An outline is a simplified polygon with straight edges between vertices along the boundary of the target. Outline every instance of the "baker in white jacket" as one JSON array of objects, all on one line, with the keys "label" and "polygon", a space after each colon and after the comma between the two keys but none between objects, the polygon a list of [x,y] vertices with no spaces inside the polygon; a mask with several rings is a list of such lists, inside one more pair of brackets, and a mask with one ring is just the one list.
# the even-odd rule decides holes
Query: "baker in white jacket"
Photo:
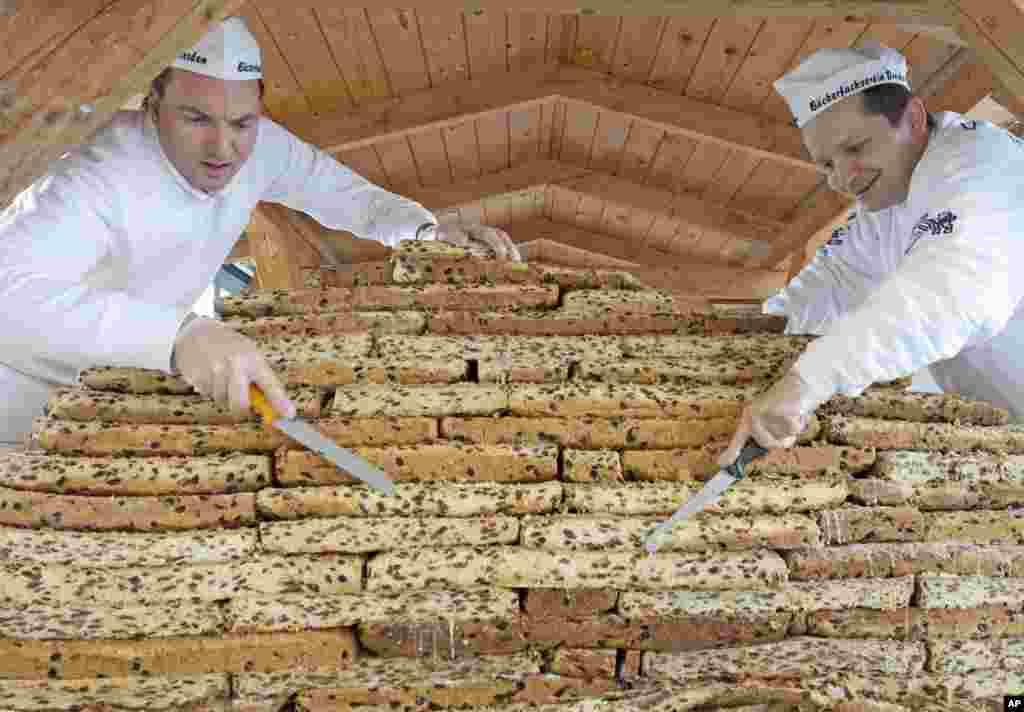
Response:
[{"label": "baker in white jacket", "polygon": [[1024,414],[1024,141],[994,125],[952,113],[928,114],[922,100],[911,95],[905,58],[894,50],[873,44],[859,49],[821,49],[774,85],[791,109],[811,157],[827,175],[832,188],[857,198],[849,220],[785,288],[764,303],[764,312],[787,316],[786,334],[818,334],[785,377],[747,407],[732,441],[719,459],[722,464],[732,463],[749,436],[767,447],[791,447],[813,410],[837,393],[856,395],[873,383],[908,376],[927,366],[944,391],[1006,407],[1018,422]]},{"label": "baker in white jacket", "polygon": [[423,206],[378,187],[261,115],[262,84],[260,47],[240,18],[230,18],[216,26],[156,79],[141,111],[122,111],[87,144],[65,155],[0,214],[0,442],[18,442],[30,431],[32,419],[41,413],[52,385],[76,383],[81,370],[96,364],[178,371],[202,393],[241,412],[248,410],[248,385],[259,384],[282,414],[294,415],[294,406],[253,342],[215,320],[189,313],[244,230],[258,201],[274,201],[308,214],[325,226],[391,245],[407,239],[438,239],[461,245],[484,243],[500,256],[520,259],[508,235],[494,228],[442,224]]}]

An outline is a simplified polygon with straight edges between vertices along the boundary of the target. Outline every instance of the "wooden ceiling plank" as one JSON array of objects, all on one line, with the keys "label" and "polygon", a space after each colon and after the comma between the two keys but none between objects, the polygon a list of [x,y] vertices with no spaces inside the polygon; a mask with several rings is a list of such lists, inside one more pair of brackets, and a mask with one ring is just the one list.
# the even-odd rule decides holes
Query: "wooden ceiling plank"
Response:
[{"label": "wooden ceiling plank", "polygon": [[581,193],[580,199],[577,205],[575,217],[572,222],[573,224],[586,229],[597,230],[602,221],[605,208],[605,200],[600,196],[587,193]]},{"label": "wooden ceiling plank", "polygon": [[453,81],[466,80],[469,76],[469,64],[462,12],[450,11],[419,13],[418,15],[427,67],[431,85],[435,87]]},{"label": "wooden ceiling plank", "polygon": [[572,63],[579,22],[579,14],[549,14],[549,21],[548,44],[546,54],[546,62]]},{"label": "wooden ceiling plank", "polygon": [[304,90],[296,78],[293,70],[278,47],[274,38],[267,29],[256,5],[250,1],[237,13],[242,17],[260,45],[265,79],[264,105],[269,115],[276,119],[298,114],[308,114],[311,110],[310,103]]},{"label": "wooden ceiling plank", "polygon": [[624,148],[619,171],[620,175],[639,184],[645,183],[650,173],[657,152],[661,143],[665,136],[665,131],[640,123],[634,122],[630,130],[628,139]]},{"label": "wooden ceiling plank", "polygon": [[757,168],[731,201],[730,206],[736,209],[767,216],[777,220],[783,220],[796,200],[782,193],[789,180],[789,173],[795,169],[773,161],[763,161]]},{"label": "wooden ceiling plank", "polygon": [[877,42],[885,46],[902,52],[916,37],[915,33],[907,31],[896,25],[880,23],[873,23],[868,25],[863,34],[858,39],[854,46],[862,47],[868,41]]},{"label": "wooden ceiling plank", "polygon": [[320,24],[312,9],[303,7],[291,8],[270,4],[262,7],[260,11],[262,18],[276,45],[284,54],[307,98],[312,111],[318,113],[331,113],[347,109],[355,105],[345,80],[326,41]]},{"label": "wooden ceiling plank", "polygon": [[567,163],[583,166],[589,166],[596,135],[600,111],[595,106],[574,102],[567,102],[567,118],[562,141],[561,154],[557,157]]},{"label": "wooden ceiling plank", "polygon": [[407,137],[396,139],[378,143],[375,147],[380,157],[381,164],[388,178],[387,187],[393,191],[404,194],[420,185],[419,175]]},{"label": "wooden ceiling plank", "polygon": [[612,174],[616,174],[622,161],[624,151],[633,121],[628,118],[613,112],[602,112],[599,117],[590,165],[595,170]]},{"label": "wooden ceiling plank", "polygon": [[480,164],[479,148],[477,140],[475,123],[470,120],[454,126],[447,126],[442,129],[445,144],[451,166],[453,181],[457,183],[479,178],[482,172]]},{"label": "wooden ceiling plank", "polygon": [[967,113],[983,99],[990,94],[998,83],[990,68],[972,50],[964,49],[961,54],[951,61],[953,72],[946,77],[945,68],[933,75],[932,80],[921,94],[925,99],[926,105],[930,111],[951,111],[959,113]]},{"label": "wooden ceiling plank", "polygon": [[588,15],[581,15],[578,20],[578,26],[572,62],[576,64],[603,72],[611,72],[621,28],[621,18],[616,16]]},{"label": "wooden ceiling plank", "polygon": [[773,82],[784,74],[792,59],[809,35],[814,23],[808,18],[772,18],[767,20],[751,46],[750,50],[721,100],[722,105],[752,114],[758,113],[766,97],[774,91]]},{"label": "wooden ceiling plank", "polygon": [[420,179],[420,184],[425,187],[429,187],[450,184],[453,180],[452,171],[450,166],[444,141],[440,129],[429,132],[419,133],[409,137],[410,145]]},{"label": "wooden ceiling plank", "polygon": [[700,58],[702,49],[714,25],[714,18],[684,17],[669,17],[650,75],[650,84],[661,90],[681,95],[686,87]]},{"label": "wooden ceiling plank", "polygon": [[[820,19],[816,21],[810,33],[788,67],[778,75],[782,76],[792,69],[798,66],[813,53],[820,49],[835,47],[849,47],[861,36],[867,27],[867,23],[860,21],[849,21],[837,17]],[[764,115],[782,122],[791,122],[792,115],[786,103],[774,89],[767,94],[759,112]]]},{"label": "wooden ceiling plank", "polygon": [[617,50],[612,62],[611,70],[614,75],[631,81],[645,82],[650,78],[663,33],[668,23],[668,17],[625,16],[622,20],[620,35]]},{"label": "wooden ceiling plank", "polygon": [[568,103],[561,99],[557,99],[553,105],[552,137],[549,154],[551,158],[560,158],[564,141],[564,137],[568,122]]},{"label": "wooden ceiling plank", "polygon": [[753,42],[764,23],[761,18],[741,17],[719,17],[711,31],[693,75],[685,91],[685,95],[700,101],[718,104],[747,56]]},{"label": "wooden ceiling plank", "polygon": [[1021,29],[1024,25],[1024,5],[1018,0],[972,0],[968,3],[961,0],[948,0],[951,10],[955,11],[955,22],[961,36],[965,38],[985,62],[1004,89],[1018,101],[1024,102],[1024,33]]},{"label": "wooden ceiling plank", "polygon": [[547,62],[548,26],[549,16],[543,13],[510,11],[507,15],[508,25],[508,60],[510,71],[529,71]]},{"label": "wooden ceiling plank", "polygon": [[54,0],[36,0],[15,5],[14,14],[5,17],[0,33],[4,40],[4,51],[0,56],[0,79],[6,79],[6,74],[19,65],[31,60],[33,55],[40,59],[64,42],[84,25],[98,16],[107,4],[107,0],[87,0],[71,3]]},{"label": "wooden ceiling plank", "polygon": [[731,152],[729,148],[713,143],[699,140],[690,159],[674,179],[674,192],[700,195],[708,188],[729,157]]},{"label": "wooden ceiling plank", "polygon": [[823,180],[816,189],[807,195],[794,215],[793,219],[773,242],[771,252],[756,261],[757,266],[770,267],[775,265],[795,251],[802,250],[812,236],[833,222],[837,216],[849,209],[850,201],[829,188]]},{"label": "wooden ceiling plank", "polygon": [[373,145],[339,153],[336,157],[339,161],[370,181],[378,185],[384,185],[388,183],[387,175],[382,166],[380,158]]},{"label": "wooden ceiling plank", "polygon": [[574,221],[581,195],[556,183],[547,184],[545,195],[546,200],[545,213],[546,217],[555,221],[569,224]]},{"label": "wooden ceiling plank", "polygon": [[677,191],[678,178],[697,149],[697,142],[686,136],[671,133],[666,135],[659,147],[651,168],[647,182],[650,185]]},{"label": "wooden ceiling plank", "polygon": [[947,63],[960,48],[946,43],[924,34],[920,34],[902,51],[907,59],[909,67],[909,79],[912,87],[916,88],[921,86]]},{"label": "wooden ceiling plank", "polygon": [[[169,0],[154,4],[137,0],[115,1],[47,55],[9,71],[0,98],[0,205],[4,205],[48,169],[52,161],[93,134],[132,97],[145,92],[152,78],[171,62],[181,48],[191,46],[216,22],[238,10],[243,0]],[[152,46],[134,47],[140,33],[158,38]]]},{"label": "wooden ceiling plank", "polygon": [[510,111],[509,114],[510,164],[514,165],[538,159],[540,155],[540,140],[543,105]]},{"label": "wooden ceiling plank", "polygon": [[467,9],[464,15],[468,53],[470,76],[474,78],[489,77],[508,71],[508,42],[506,13],[500,8],[488,8]]},{"label": "wooden ceiling plank", "polygon": [[393,92],[381,54],[373,36],[366,11],[362,8],[342,7],[330,4],[321,4],[315,9],[331,50],[347,81],[350,94],[357,105],[369,100],[392,96]]},{"label": "wooden ceiling plank", "polygon": [[371,31],[382,57],[392,90],[397,96],[430,87],[430,79],[426,66],[416,13],[412,9],[404,8],[400,9],[384,8],[374,5],[366,9]]},{"label": "wooden ceiling plank", "polygon": [[485,116],[476,119],[476,125],[482,172],[487,173],[497,172],[509,168],[509,120],[508,111]]},{"label": "wooden ceiling plank", "polygon": [[539,108],[541,117],[538,134],[538,157],[543,158],[549,158],[552,154],[552,145],[555,126],[556,101],[542,103]]},{"label": "wooden ceiling plank", "polygon": [[701,194],[701,198],[709,202],[721,205],[729,204],[764,160],[757,156],[740,151],[732,151],[713,179]]}]

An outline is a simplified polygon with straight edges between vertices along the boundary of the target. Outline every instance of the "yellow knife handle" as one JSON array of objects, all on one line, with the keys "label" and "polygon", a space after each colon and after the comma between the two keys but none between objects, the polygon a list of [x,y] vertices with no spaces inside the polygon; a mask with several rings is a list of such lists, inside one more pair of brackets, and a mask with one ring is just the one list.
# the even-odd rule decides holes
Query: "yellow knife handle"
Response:
[{"label": "yellow knife handle", "polygon": [[274,421],[278,419],[278,415],[271,404],[262,391],[256,384],[250,384],[249,389],[250,405],[252,410],[256,412],[262,419],[265,426],[270,427]]}]

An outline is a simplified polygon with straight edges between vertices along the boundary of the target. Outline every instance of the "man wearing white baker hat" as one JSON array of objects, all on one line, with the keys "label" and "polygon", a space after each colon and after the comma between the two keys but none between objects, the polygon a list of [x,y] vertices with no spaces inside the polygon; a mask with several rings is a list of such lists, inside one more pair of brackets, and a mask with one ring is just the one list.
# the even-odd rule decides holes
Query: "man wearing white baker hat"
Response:
[{"label": "man wearing white baker hat", "polygon": [[858,49],[822,49],[774,84],[790,107],[809,154],[828,177],[830,187],[857,199],[847,222],[788,285],[764,304],[764,312],[787,316],[786,334],[820,334],[783,378],[745,410],[734,438],[719,460],[731,464],[750,436],[766,447],[790,447],[815,408],[836,394],[857,395],[870,384],[905,377],[927,366],[942,390],[1006,407],[1017,422],[1024,418],[1024,278],[1016,271],[1024,269],[1024,142],[1001,128],[952,113],[929,114],[920,98],[911,95],[905,58],[896,51],[873,44]]},{"label": "man wearing white baker hat", "polygon": [[277,202],[307,213],[325,226],[391,245],[407,239],[439,239],[463,246],[483,243],[499,256],[520,259],[507,234],[493,228],[442,224],[423,206],[378,187],[261,115],[262,65],[259,45],[240,18],[229,18],[216,26],[155,79],[141,111],[122,111],[87,144],[65,155],[0,213],[0,425],[0,443],[21,441],[42,409],[52,386],[74,384],[82,370],[96,364],[178,371],[201,392],[241,413],[248,409],[248,385],[258,383],[282,414],[293,415],[294,407],[254,343],[214,319],[198,318],[190,312],[243,231],[258,201]]}]

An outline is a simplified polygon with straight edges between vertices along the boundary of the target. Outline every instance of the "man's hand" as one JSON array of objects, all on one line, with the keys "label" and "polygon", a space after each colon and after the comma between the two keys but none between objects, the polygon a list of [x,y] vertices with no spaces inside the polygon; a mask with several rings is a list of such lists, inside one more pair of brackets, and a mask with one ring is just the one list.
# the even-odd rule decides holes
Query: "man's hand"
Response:
[{"label": "man's hand", "polygon": [[435,239],[460,247],[485,246],[498,258],[507,259],[515,261],[522,261],[520,253],[508,234],[501,229],[477,224],[463,224],[456,222],[442,222],[437,225],[435,232]]},{"label": "man's hand", "polygon": [[251,383],[257,384],[263,391],[277,412],[283,417],[295,417],[295,406],[288,398],[284,388],[254,342],[213,319],[197,318],[186,325],[177,335],[175,343],[175,363],[183,378],[200,393],[229,408],[234,414],[246,414],[250,409],[248,390]]},{"label": "man's hand", "polygon": [[751,437],[761,446],[769,449],[792,447],[800,434],[806,427],[813,412],[825,399],[814,395],[810,387],[793,369],[782,379],[748,405],[742,413],[737,430],[728,447],[719,458],[718,463],[724,467],[735,462],[744,445]]}]

